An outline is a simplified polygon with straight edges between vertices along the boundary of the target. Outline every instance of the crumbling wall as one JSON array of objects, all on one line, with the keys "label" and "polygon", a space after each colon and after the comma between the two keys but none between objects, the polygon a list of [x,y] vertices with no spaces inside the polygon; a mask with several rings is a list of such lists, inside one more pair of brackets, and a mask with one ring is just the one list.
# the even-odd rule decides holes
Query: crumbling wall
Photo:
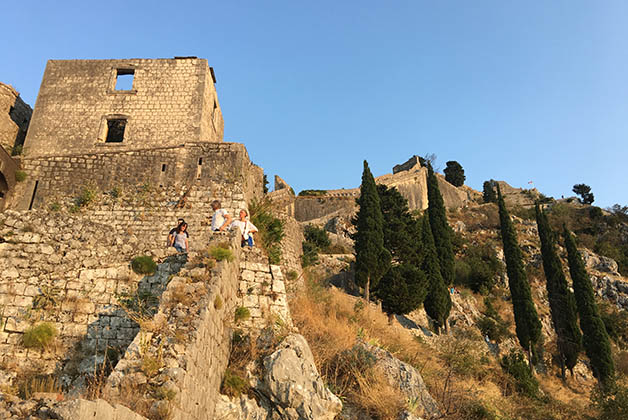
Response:
[{"label": "crumbling wall", "polygon": [[4,210],[7,206],[15,192],[16,180],[16,172],[18,167],[16,162],[1,145],[0,148],[0,211]]},{"label": "crumbling wall", "polygon": [[19,146],[23,144],[27,133],[32,113],[31,107],[24,102],[20,97],[18,92],[11,86],[0,82],[0,147],[4,148],[8,153],[12,152],[14,146]]},{"label": "crumbling wall", "polygon": [[[53,213],[8,211],[0,214],[0,305],[2,309],[0,328],[0,363],[13,367],[12,371],[35,371],[39,373],[62,373],[67,376],[66,384],[71,382],[76,374],[94,371],[93,360],[89,358],[103,353],[107,347],[123,352],[136,334],[139,327],[120,306],[120,300],[134,294],[138,289],[153,295],[159,295],[170,277],[180,269],[182,262],[177,256],[168,257],[164,249],[152,250],[135,235],[127,232],[118,235],[108,226],[95,223],[89,219]],[[50,322],[58,331],[57,345],[46,349],[27,349],[21,344],[24,330],[40,322]],[[151,255],[162,261],[156,273],[150,276],[136,275],[129,267],[130,260],[137,255]],[[80,364],[87,359],[93,363]]]},{"label": "crumbling wall", "polygon": [[[213,418],[215,406],[219,396],[219,388],[228,362],[231,343],[231,329],[235,308],[238,302],[237,294],[240,262],[240,246],[238,233],[212,235],[210,245],[227,242],[234,259],[220,261],[214,268],[190,261],[182,271],[172,278],[161,298],[159,310],[147,328],[141,330],[108,379],[107,393],[108,398],[121,401],[128,399],[127,393],[131,391],[152,399],[151,412],[170,413],[172,419],[190,419],[197,420]],[[146,368],[146,360],[154,360],[160,368],[149,373]],[[155,388],[169,392],[170,397],[154,397]]]},{"label": "crumbling wall", "polygon": [[[222,141],[222,130],[205,131],[201,140],[202,118],[219,113],[219,109],[204,113],[205,96],[215,96],[214,83],[206,83],[210,70],[205,59],[187,58],[183,59],[60,60],[50,60],[47,64],[24,148],[25,154],[31,157],[88,154],[111,150],[127,150],[176,146],[188,141]],[[123,142],[106,144],[107,118],[119,117],[127,119]],[[132,88],[127,90],[116,90],[117,70],[134,71]]]}]

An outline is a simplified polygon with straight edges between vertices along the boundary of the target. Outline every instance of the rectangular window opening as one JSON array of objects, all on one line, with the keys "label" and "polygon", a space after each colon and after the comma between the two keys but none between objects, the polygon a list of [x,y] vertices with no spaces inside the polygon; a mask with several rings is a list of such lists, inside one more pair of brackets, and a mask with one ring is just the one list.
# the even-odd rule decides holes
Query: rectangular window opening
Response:
[{"label": "rectangular window opening", "polygon": [[134,69],[116,69],[116,81],[115,90],[120,91],[128,91],[133,89],[134,73]]},{"label": "rectangular window opening", "polygon": [[198,160],[198,164],[199,166],[203,164],[203,159],[201,156]]},{"label": "rectangular window opening", "polygon": [[107,121],[107,134],[105,142],[108,143],[118,143],[123,141],[126,124],[126,119],[111,119]]},{"label": "rectangular window opening", "polygon": [[161,169],[162,172],[165,172],[167,168],[167,164],[162,164]]}]

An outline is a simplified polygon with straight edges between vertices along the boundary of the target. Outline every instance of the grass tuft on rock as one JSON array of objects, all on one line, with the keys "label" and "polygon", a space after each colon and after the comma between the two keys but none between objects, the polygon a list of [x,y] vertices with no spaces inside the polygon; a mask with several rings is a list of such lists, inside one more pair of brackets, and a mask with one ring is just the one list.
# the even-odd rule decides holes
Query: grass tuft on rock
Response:
[{"label": "grass tuft on rock", "polygon": [[235,321],[237,322],[246,320],[250,318],[250,312],[248,308],[241,306],[242,307],[238,307],[235,311]]},{"label": "grass tuft on rock", "polygon": [[42,322],[29,328],[25,331],[22,339],[24,347],[29,348],[36,348],[43,349],[49,347],[57,335],[58,331],[53,324],[46,322]]},{"label": "grass tuft on rock", "polygon": [[233,253],[230,248],[225,248],[221,246],[214,246],[209,248],[209,255],[218,261],[222,261],[225,260],[229,262],[233,261],[234,257]]}]

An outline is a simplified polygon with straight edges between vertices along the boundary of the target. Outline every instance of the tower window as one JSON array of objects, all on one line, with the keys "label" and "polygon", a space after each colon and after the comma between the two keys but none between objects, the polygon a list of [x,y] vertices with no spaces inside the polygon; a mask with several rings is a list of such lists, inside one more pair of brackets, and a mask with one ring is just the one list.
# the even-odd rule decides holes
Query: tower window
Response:
[{"label": "tower window", "polygon": [[161,169],[162,172],[165,172],[167,168],[167,165],[166,164],[162,164]]},{"label": "tower window", "polygon": [[111,119],[107,121],[107,134],[105,142],[108,143],[118,143],[122,142],[124,138],[124,134],[127,120],[125,119]]},{"label": "tower window", "polygon": [[134,69],[116,69],[116,81],[115,90],[120,91],[127,91],[133,89],[134,75]]}]

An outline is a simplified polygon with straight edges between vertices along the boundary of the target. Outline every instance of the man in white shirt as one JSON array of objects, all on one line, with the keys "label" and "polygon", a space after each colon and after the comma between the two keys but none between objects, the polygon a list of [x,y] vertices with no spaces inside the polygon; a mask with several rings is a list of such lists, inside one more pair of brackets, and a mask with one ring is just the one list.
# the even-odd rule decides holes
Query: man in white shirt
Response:
[{"label": "man in white shirt", "polygon": [[232,218],[225,209],[221,209],[221,202],[218,200],[214,200],[211,204],[211,206],[214,211],[212,218],[212,222],[211,227],[212,231],[223,231],[232,223]]},{"label": "man in white shirt", "polygon": [[239,220],[234,220],[229,229],[239,228],[242,235],[241,242],[241,246],[243,247],[248,244],[249,248],[253,246],[253,234],[259,231],[251,222],[246,219],[248,215],[246,210],[240,210],[239,215]]}]

